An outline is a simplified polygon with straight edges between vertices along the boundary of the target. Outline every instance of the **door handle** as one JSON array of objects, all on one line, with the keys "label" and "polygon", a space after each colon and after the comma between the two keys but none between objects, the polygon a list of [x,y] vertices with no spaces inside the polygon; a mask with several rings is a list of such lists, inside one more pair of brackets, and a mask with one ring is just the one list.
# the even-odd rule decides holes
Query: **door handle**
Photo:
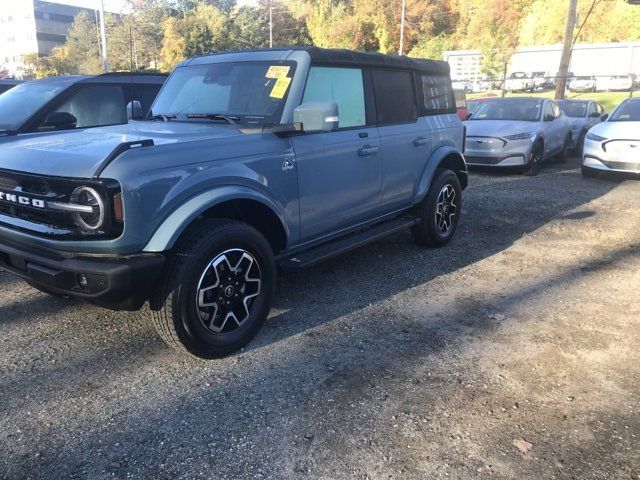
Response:
[{"label": "door handle", "polygon": [[358,149],[358,155],[361,156],[368,156],[376,154],[379,150],[379,147],[375,146],[365,145]]},{"label": "door handle", "polygon": [[419,137],[415,139],[414,140],[413,142],[416,147],[425,145],[428,143],[429,139],[426,137]]}]

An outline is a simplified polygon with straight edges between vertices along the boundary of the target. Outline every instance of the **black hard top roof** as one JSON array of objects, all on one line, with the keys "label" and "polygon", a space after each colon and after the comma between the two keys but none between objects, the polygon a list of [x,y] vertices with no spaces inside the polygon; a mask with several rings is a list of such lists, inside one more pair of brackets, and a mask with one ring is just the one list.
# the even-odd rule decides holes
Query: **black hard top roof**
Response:
[{"label": "black hard top roof", "polygon": [[315,47],[299,47],[290,50],[303,50],[308,52],[312,59],[312,63],[367,66],[393,68],[418,70],[429,73],[434,73],[449,74],[450,68],[447,62],[436,60],[406,57],[407,56],[390,55],[373,52],[360,52],[343,49],[327,49]]},{"label": "black hard top roof", "polygon": [[[209,55],[236,54],[254,52],[283,52],[306,51],[310,56],[313,64],[318,64],[348,66],[362,66],[407,69],[415,70],[427,73],[449,74],[450,70],[449,64],[444,61],[383,54],[375,52],[361,52],[344,49],[331,49],[316,47],[280,47],[271,49],[253,49],[213,53]],[[188,64],[190,59],[187,59],[183,64]],[[203,54],[200,58],[210,56]]]},{"label": "black hard top roof", "polygon": [[119,82],[128,83],[162,84],[166,81],[168,74],[162,73],[130,72],[111,72],[87,77],[80,80],[83,83],[121,83]]}]

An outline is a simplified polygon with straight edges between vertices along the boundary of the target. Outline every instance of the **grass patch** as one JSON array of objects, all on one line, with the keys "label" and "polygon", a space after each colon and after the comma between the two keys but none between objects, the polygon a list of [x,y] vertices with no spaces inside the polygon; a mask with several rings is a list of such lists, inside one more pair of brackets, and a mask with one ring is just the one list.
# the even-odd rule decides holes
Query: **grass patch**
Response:
[{"label": "grass patch", "polygon": [[[567,92],[567,99],[593,100],[601,104],[609,114],[611,113],[617,105],[629,96],[629,92],[605,92],[583,93]],[[554,98],[554,91],[544,91],[546,92],[526,93],[508,93],[506,97],[531,97]],[[500,96],[500,91],[493,91],[481,93],[467,93],[467,101],[475,98],[479,98],[495,96]],[[634,92],[634,96],[640,96],[640,92]]]}]

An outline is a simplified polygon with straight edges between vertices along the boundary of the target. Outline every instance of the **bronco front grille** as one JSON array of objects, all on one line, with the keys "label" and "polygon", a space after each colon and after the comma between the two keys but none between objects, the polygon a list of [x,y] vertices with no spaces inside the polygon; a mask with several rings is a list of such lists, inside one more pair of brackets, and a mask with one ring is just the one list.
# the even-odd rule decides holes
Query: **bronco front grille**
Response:
[{"label": "bronco front grille", "polygon": [[[81,185],[90,186],[106,199],[110,199],[113,193],[119,191],[119,187],[116,181],[97,181],[89,179],[72,179],[61,177],[48,177],[17,172],[0,170],[0,224],[16,229],[31,231],[48,236],[75,236],[80,234],[72,215],[67,211],[54,208],[55,204],[71,204],[71,196],[75,189]],[[109,223],[103,231],[96,231],[96,235],[105,235],[112,236],[120,233],[122,229],[120,225]]]}]

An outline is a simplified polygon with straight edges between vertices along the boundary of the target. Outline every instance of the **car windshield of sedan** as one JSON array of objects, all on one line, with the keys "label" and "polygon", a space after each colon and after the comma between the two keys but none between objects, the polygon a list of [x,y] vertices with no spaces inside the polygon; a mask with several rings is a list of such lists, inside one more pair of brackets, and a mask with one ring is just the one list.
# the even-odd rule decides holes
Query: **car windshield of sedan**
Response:
[{"label": "car windshield of sedan", "polygon": [[633,121],[640,122],[640,101],[627,101],[629,102],[622,103],[613,113],[609,119],[609,121]]},{"label": "car windshield of sedan", "polygon": [[559,101],[558,103],[561,109],[567,116],[575,118],[585,117],[587,109],[588,104],[587,102],[567,101]]},{"label": "car windshield of sedan", "polygon": [[68,83],[40,82],[28,82],[16,86],[0,95],[0,130],[16,130],[20,128],[27,119],[43,107],[58,94],[68,87]]},{"label": "car windshield of sedan", "polygon": [[269,62],[247,61],[244,62],[229,62],[180,67],[174,71],[159,94],[151,109],[150,117],[161,116],[171,119],[184,120],[188,119],[211,120],[231,119],[236,122],[251,124],[279,123],[294,72],[295,62]]},{"label": "car windshield of sedan", "polygon": [[535,99],[510,99],[508,100],[499,100],[489,101],[481,105],[470,119],[476,121],[485,120],[531,121],[538,121],[540,117],[543,101]]}]

